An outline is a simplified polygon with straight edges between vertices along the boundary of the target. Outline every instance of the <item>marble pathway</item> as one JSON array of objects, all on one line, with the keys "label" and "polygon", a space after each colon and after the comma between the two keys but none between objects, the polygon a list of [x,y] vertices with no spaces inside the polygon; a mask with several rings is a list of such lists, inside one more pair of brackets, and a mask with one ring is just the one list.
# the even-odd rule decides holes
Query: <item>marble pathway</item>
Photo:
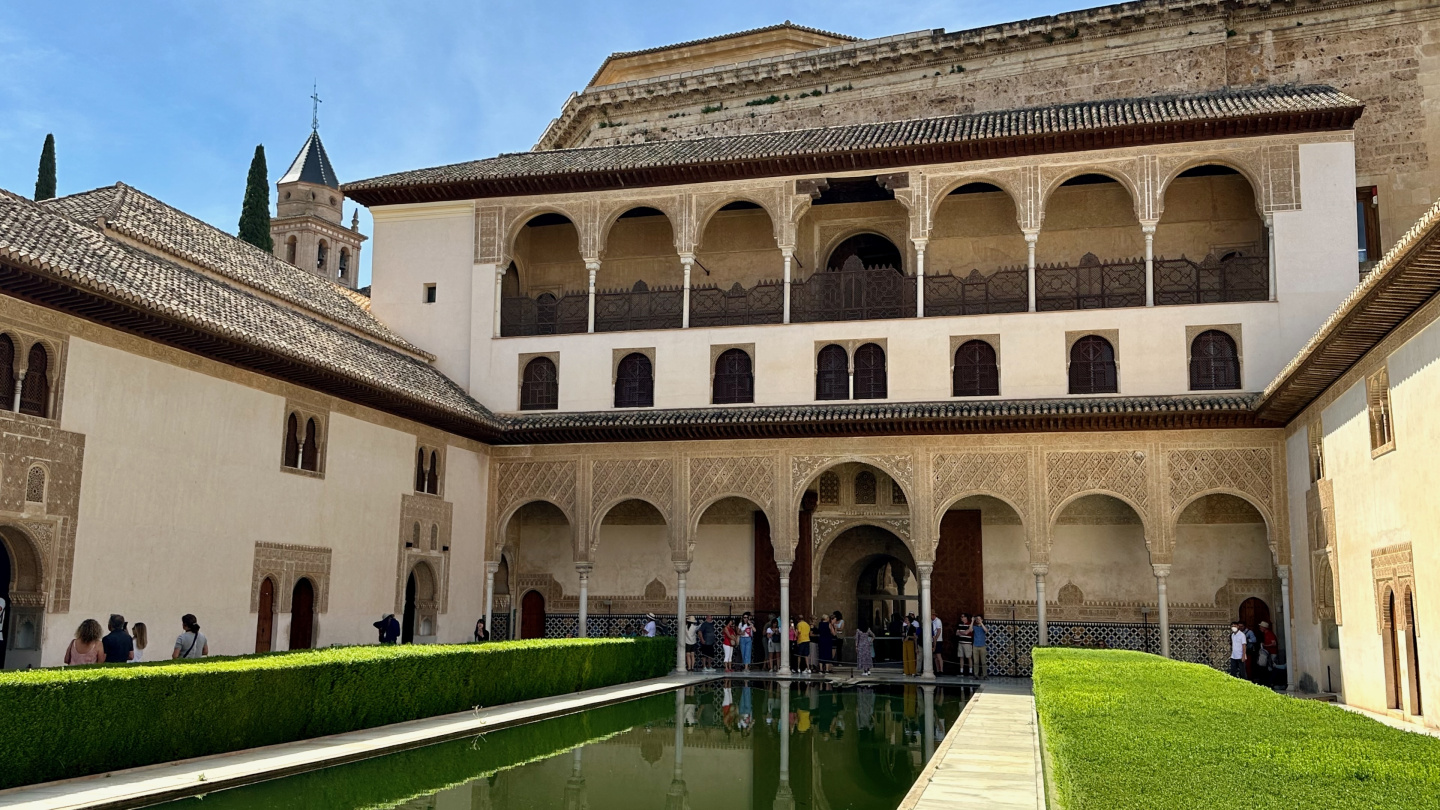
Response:
[{"label": "marble pathway", "polygon": [[1026,683],[1010,685],[988,685],[970,700],[898,810],[936,810],[963,807],[969,810],[1046,810],[1044,778],[1034,700]]}]

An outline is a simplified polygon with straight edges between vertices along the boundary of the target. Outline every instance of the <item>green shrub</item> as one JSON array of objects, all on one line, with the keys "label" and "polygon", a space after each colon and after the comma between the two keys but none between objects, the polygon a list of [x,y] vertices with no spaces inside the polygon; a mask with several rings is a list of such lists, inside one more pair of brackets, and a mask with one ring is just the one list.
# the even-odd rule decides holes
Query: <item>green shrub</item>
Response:
[{"label": "green shrub", "polygon": [[1440,806],[1440,739],[1402,731],[1321,702],[1291,698],[1207,668],[1134,652],[1050,648],[1034,650],[1034,691],[1058,797],[1066,810],[1145,808],[1149,810],[1204,808],[1411,808]]},{"label": "green shrub", "polygon": [[663,675],[673,667],[674,639],[566,639],[468,645],[368,646],[139,665],[96,666],[0,673],[0,788],[8,787],[304,739],[489,706],[568,693]]}]

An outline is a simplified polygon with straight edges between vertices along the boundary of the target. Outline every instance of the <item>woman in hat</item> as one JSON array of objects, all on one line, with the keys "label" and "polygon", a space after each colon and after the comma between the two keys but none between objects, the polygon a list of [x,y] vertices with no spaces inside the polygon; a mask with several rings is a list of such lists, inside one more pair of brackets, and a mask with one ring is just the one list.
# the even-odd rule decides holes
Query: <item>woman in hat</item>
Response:
[{"label": "woman in hat", "polygon": [[687,671],[693,671],[695,668],[695,657],[698,640],[697,638],[698,630],[698,625],[693,615],[686,617],[684,633],[686,662]]},{"label": "woman in hat", "polygon": [[657,632],[656,617],[654,613],[647,613],[643,633],[644,637],[652,638],[656,637]]}]

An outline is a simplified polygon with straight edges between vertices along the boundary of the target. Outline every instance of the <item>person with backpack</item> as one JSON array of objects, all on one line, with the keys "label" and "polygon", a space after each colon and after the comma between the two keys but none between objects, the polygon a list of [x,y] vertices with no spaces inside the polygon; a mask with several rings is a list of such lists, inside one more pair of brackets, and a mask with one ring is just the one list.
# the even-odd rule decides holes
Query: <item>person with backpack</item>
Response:
[{"label": "person with backpack", "polygon": [[398,621],[392,613],[387,613],[378,621],[372,624],[378,631],[380,644],[395,644],[400,637],[401,629]]},{"label": "person with backpack", "polygon": [[200,626],[196,617],[192,614],[186,614],[181,618],[183,631],[178,637],[172,655],[172,659],[187,659],[200,658],[208,655],[208,640],[200,631]]}]

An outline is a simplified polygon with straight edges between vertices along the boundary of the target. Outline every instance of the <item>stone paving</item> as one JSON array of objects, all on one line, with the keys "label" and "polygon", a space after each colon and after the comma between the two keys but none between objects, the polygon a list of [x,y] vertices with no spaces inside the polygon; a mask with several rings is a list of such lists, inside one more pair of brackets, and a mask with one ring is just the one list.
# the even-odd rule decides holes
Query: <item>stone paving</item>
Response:
[{"label": "stone paving", "polygon": [[1027,681],[1000,685],[988,685],[971,699],[898,810],[937,810],[961,807],[971,810],[1046,810],[1044,778],[1034,700]]}]

